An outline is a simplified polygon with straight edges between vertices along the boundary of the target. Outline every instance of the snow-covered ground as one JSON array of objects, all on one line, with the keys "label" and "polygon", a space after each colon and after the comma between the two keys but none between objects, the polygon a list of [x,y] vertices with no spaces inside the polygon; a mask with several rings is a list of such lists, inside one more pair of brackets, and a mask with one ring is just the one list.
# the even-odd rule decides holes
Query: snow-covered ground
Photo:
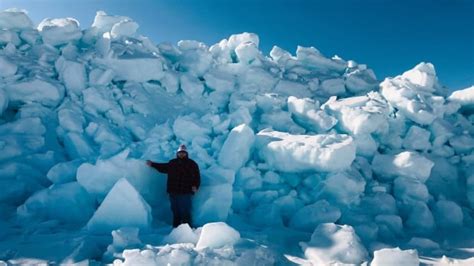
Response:
[{"label": "snow-covered ground", "polygon": [[[118,265],[289,265],[367,264],[374,265],[474,265],[474,112],[473,87],[451,93],[438,82],[434,66],[423,62],[396,77],[387,77],[381,82],[366,65],[338,57],[328,58],[312,47],[298,47],[295,55],[276,46],[265,56],[259,49],[259,37],[251,32],[233,35],[210,47],[198,41],[183,40],[176,45],[162,43],[157,45],[137,32],[139,25],[130,18],[98,12],[92,26],[83,29],[73,18],[45,19],[36,28],[23,10],[0,11],[0,185],[0,264],[73,263],[80,265],[111,263]],[[193,218],[197,229],[184,225],[172,230],[170,209],[165,189],[166,177],[145,165],[145,160],[166,161],[175,156],[175,150],[182,142],[189,147],[190,156],[198,162],[202,175],[202,186],[193,199]]]}]

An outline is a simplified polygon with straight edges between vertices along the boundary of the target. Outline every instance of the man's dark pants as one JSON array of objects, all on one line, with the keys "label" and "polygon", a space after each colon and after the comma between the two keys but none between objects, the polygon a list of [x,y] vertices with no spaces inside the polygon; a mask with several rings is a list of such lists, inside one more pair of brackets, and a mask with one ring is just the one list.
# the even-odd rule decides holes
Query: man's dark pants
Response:
[{"label": "man's dark pants", "polygon": [[176,227],[183,223],[187,223],[191,228],[191,217],[192,199],[192,195],[190,194],[170,194],[170,197],[171,209],[173,213],[173,227]]}]

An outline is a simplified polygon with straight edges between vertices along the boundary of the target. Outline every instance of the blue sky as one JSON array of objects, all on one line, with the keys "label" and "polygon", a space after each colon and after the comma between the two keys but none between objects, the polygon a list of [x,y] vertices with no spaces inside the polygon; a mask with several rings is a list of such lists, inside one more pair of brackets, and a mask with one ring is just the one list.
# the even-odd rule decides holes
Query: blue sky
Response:
[{"label": "blue sky", "polygon": [[132,1],[118,0],[83,0],[79,1],[63,0],[0,0],[0,9],[18,7],[26,9],[35,23],[39,23],[44,17],[73,17],[79,20],[83,28],[90,26],[97,10],[103,10],[110,14],[129,16],[140,24],[140,33],[149,37],[157,43],[165,41],[174,43],[182,39],[195,39],[211,45],[232,34],[246,31],[257,33],[260,37],[260,47],[267,55],[273,45],[277,45],[293,53],[297,45],[314,46],[328,57],[336,54],[345,59],[351,59],[367,64],[374,69],[379,79],[388,76],[395,76],[423,61],[432,62],[435,66],[441,83],[453,89],[459,89],[474,85],[474,0],[366,0],[334,0],[330,1],[304,0],[243,0],[239,1],[221,0],[136,0]]}]

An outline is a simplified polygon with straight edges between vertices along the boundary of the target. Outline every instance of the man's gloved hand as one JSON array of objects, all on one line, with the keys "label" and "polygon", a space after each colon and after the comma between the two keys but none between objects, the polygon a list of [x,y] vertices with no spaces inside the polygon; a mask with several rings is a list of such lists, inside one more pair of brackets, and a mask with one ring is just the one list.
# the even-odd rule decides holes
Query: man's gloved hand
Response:
[{"label": "man's gloved hand", "polygon": [[146,163],[148,166],[152,166],[152,161],[148,160],[147,159]]},{"label": "man's gloved hand", "polygon": [[192,189],[192,190],[195,194],[198,190],[197,187],[193,186]]}]

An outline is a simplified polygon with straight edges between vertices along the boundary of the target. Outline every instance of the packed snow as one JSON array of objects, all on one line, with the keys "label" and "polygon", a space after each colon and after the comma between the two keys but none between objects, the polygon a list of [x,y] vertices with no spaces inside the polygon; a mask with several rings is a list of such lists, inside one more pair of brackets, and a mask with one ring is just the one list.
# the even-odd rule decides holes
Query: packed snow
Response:
[{"label": "packed snow", "polygon": [[[108,263],[115,265],[328,265],[420,265],[472,265],[474,254],[474,129],[473,87],[449,93],[437,77],[435,68],[431,63],[423,62],[397,76],[379,80],[369,66],[335,56],[329,59],[315,48],[298,46],[295,54],[275,46],[267,56],[259,48],[260,38],[254,33],[235,34],[211,46],[194,40],[155,44],[139,32],[139,25],[131,18],[98,12],[91,27],[82,25],[75,18],[47,18],[35,26],[24,10],[10,9],[0,12],[0,181],[3,190],[0,199],[0,264],[77,263],[81,265]],[[184,223],[173,230],[165,176],[146,165],[146,160],[165,162],[176,156],[176,147],[184,143],[201,170],[201,187],[193,197],[193,227]]]}]

